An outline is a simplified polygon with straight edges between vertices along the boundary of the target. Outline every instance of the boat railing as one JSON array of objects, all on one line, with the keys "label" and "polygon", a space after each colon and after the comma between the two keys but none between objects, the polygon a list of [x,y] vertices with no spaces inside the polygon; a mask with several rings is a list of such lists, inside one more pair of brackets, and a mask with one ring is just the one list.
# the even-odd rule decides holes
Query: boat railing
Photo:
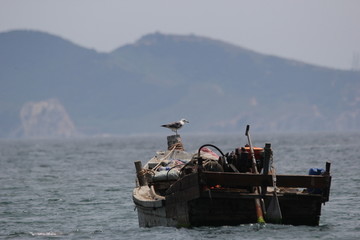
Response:
[{"label": "boat railing", "polygon": [[[265,175],[249,173],[220,172],[215,172],[203,171],[200,176],[203,182],[209,187],[214,186],[218,186],[230,188],[234,188],[255,187],[259,186],[266,187],[273,187],[272,175]],[[277,187],[282,188],[295,188],[314,189],[318,189],[317,194],[322,195],[322,202],[325,202],[329,200],[329,193],[331,181],[331,177],[328,173],[323,175],[276,175],[277,181]]]}]

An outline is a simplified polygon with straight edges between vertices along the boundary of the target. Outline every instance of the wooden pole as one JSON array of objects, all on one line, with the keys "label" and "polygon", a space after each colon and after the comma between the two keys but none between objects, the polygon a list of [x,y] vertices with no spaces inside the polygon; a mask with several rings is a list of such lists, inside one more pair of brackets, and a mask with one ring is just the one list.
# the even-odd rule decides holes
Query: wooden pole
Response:
[{"label": "wooden pole", "polygon": [[322,193],[323,199],[323,203],[327,201],[329,201],[330,190],[331,180],[330,172],[331,164],[330,162],[326,162],[326,164],[325,171],[323,175],[327,178],[327,184],[326,188],[323,189]]},{"label": "wooden pole", "polygon": [[329,174],[330,174],[330,170],[331,164],[330,162],[326,162],[326,173]]},{"label": "wooden pole", "polygon": [[144,186],[147,185],[147,180],[146,182],[145,174],[143,174],[143,170],[141,161],[135,161],[134,163],[135,165],[137,176],[138,181],[140,186]]},{"label": "wooden pole", "polygon": [[178,150],[180,150],[184,151],[184,149],[180,135],[176,134],[178,135],[172,135],[167,137],[168,149],[169,150],[173,149],[174,147]]},{"label": "wooden pole", "polygon": [[[251,154],[252,158],[252,170],[254,174],[258,174],[258,170],[257,169],[255,156],[250,137],[249,132],[250,125],[247,125],[246,131],[245,135],[247,136]],[[255,198],[255,206],[257,217],[257,222],[260,223],[265,223],[264,217],[263,210],[261,206],[261,201],[259,198]],[[260,197],[260,194],[257,186],[255,189],[255,194],[258,194]]]},{"label": "wooden pole", "polygon": [[[270,165],[271,151],[271,143],[267,143],[265,144],[264,153],[264,160],[263,175],[268,175]],[[264,196],[267,192],[267,186],[262,186],[262,193]]]}]

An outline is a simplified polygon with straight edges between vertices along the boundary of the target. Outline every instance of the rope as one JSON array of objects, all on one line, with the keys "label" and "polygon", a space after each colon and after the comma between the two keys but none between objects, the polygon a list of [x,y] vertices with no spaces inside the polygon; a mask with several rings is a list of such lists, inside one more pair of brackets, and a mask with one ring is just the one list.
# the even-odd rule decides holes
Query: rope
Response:
[{"label": "rope", "polygon": [[149,169],[143,169],[136,174],[139,176],[146,176],[146,174],[155,175],[155,172],[153,170]]},{"label": "rope", "polygon": [[179,143],[177,143],[173,145],[172,148],[167,155],[166,155],[161,159],[160,160],[160,161],[153,169],[155,172],[159,166],[160,166],[163,161],[163,160],[168,159],[168,158],[175,150],[177,146],[181,146],[183,144]]}]

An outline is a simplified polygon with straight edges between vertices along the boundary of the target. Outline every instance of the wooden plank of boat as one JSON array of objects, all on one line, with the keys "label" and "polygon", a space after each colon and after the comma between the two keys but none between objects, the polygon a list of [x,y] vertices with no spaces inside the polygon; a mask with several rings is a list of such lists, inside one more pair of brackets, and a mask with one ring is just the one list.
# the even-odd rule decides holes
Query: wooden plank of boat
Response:
[{"label": "wooden plank of boat", "polygon": [[[263,175],[248,173],[219,172],[208,172],[204,171],[201,176],[207,184],[211,186],[216,185],[231,187],[261,186],[263,185],[268,186],[272,186],[272,175]],[[331,176],[314,175],[276,175],[278,187],[288,187],[311,188],[319,188],[321,189],[330,187]]]}]

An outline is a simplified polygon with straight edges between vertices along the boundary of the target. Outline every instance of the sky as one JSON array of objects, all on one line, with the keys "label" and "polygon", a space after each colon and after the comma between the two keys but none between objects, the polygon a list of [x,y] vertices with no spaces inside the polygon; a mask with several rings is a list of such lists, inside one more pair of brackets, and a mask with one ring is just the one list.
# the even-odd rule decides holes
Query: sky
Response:
[{"label": "sky", "polygon": [[312,64],[340,69],[360,69],[360,0],[214,0],[61,0],[0,0],[0,33],[15,30],[36,30],[46,32],[64,38],[84,47],[94,49],[100,52],[109,52],[126,44],[133,43],[146,34],[157,32],[168,34],[196,35],[224,41],[239,46],[263,53],[301,61]]}]

